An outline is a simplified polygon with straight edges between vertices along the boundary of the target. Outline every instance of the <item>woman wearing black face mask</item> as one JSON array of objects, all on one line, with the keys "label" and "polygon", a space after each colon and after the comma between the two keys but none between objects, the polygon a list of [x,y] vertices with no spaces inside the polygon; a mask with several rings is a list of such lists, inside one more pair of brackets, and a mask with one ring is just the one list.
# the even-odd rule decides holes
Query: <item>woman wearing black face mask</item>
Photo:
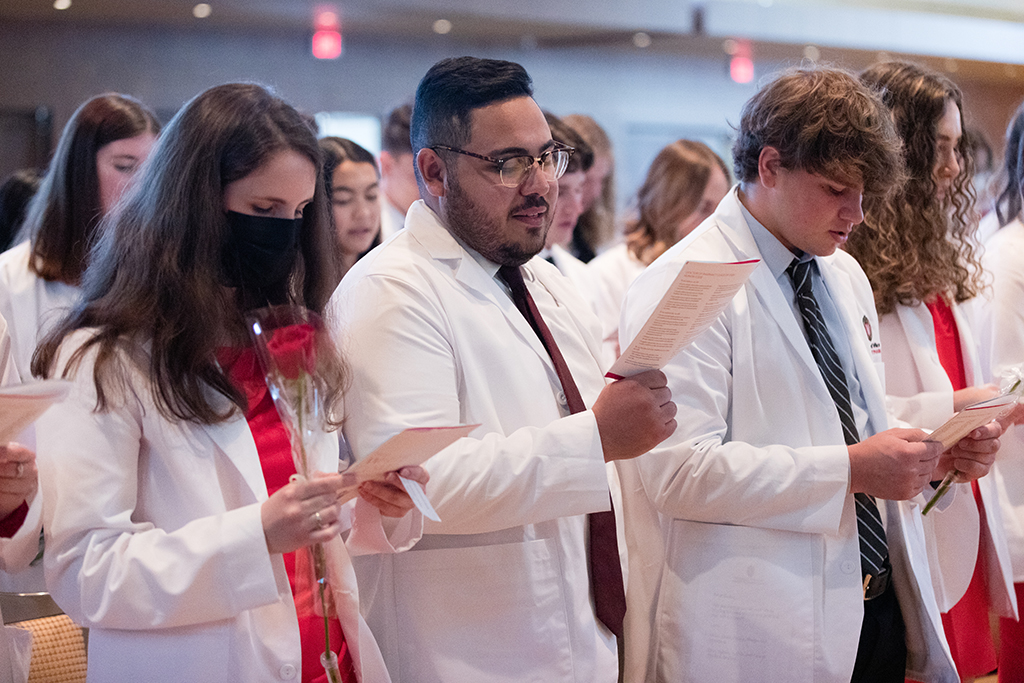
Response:
[{"label": "woman wearing black face mask", "polygon": [[[288,483],[294,470],[288,441],[254,357],[244,325],[245,311],[268,304],[295,303],[321,313],[339,277],[318,148],[313,132],[293,108],[257,85],[219,85],[195,98],[171,121],[140,180],[109,220],[83,280],[84,300],[42,343],[32,363],[36,373],[70,378],[75,384],[68,402],[51,412],[39,431],[38,457],[49,508],[45,513],[48,583],[56,600],[77,622],[90,628],[90,681],[152,680],[324,680],[317,661],[324,642],[324,621],[299,617],[289,585],[295,578],[292,550],[333,538],[356,521],[347,543],[365,550],[391,551],[414,540],[421,523],[414,515],[387,526],[393,538],[386,538],[380,514],[401,518],[413,507],[406,493],[389,482],[364,483],[356,506],[337,506],[337,438],[325,433],[314,456],[319,470],[336,474]],[[332,639],[348,681],[388,681],[370,632],[344,633],[331,621]],[[328,361],[323,413],[331,416],[343,381],[340,360]],[[419,467],[402,472],[425,481]]]}]

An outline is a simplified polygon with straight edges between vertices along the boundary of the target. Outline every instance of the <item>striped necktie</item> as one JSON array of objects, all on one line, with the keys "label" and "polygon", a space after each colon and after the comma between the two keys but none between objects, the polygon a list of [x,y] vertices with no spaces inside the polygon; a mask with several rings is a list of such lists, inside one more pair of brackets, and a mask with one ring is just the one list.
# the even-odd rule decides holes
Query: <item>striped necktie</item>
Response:
[{"label": "striped necktie", "polygon": [[[859,439],[845,374],[813,292],[813,279],[818,276],[816,259],[811,259],[801,262],[795,258],[786,271],[792,282],[811,351],[839,414],[846,444],[851,445],[858,443]],[[885,532],[876,503],[872,497],[858,492],[855,496],[863,576],[879,577],[887,560],[887,545]]]},{"label": "striped necktie", "polygon": [[[623,636],[623,621],[626,608],[624,585],[618,551],[614,511],[594,512],[588,515],[589,554],[588,567],[597,618],[615,635],[621,640]],[[526,287],[519,267],[501,266],[497,274],[509,287],[513,301],[540,339],[552,360],[571,414],[585,411],[586,407],[564,359],[551,333]]]}]

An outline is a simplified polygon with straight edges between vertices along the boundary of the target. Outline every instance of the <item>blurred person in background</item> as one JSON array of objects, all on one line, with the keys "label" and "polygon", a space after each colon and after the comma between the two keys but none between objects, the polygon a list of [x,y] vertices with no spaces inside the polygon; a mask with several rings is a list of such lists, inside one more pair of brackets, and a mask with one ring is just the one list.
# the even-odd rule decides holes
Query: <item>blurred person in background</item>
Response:
[{"label": "blurred person in background", "polygon": [[0,186],[0,251],[4,251],[10,248],[14,243],[25,217],[28,204],[38,189],[42,174],[37,169],[23,169],[15,172]]},{"label": "blurred person in background", "polygon": [[8,321],[13,358],[19,381],[29,381],[32,377],[29,366],[38,341],[78,298],[80,284],[100,222],[115,204],[136,172],[148,156],[161,128],[156,116],[138,100],[126,95],[111,93],[92,98],[80,106],[65,126],[51,162],[29,207],[22,231],[28,240],[0,255],[0,314]]},{"label": "blurred person in background", "polygon": [[414,161],[410,137],[411,104],[403,104],[391,111],[387,118],[382,137],[382,150],[380,156],[380,188],[383,193],[381,241],[385,240],[404,227],[405,215],[413,202],[419,199],[419,192],[415,174]]},{"label": "blurred person in background", "polygon": [[558,180],[559,194],[553,208],[554,216],[547,234],[544,248],[539,255],[549,261],[574,283],[582,295],[587,298],[588,281],[586,265],[570,252],[575,226],[584,209],[583,205],[587,171],[591,168],[594,158],[591,148],[579,134],[555,115],[545,111],[544,115],[551,130],[552,139],[573,149],[564,174]]},{"label": "blurred person in background", "polygon": [[[893,416],[915,427],[934,430],[968,405],[997,396],[999,388],[985,383],[977,352],[970,306],[964,305],[981,292],[980,268],[973,240],[973,161],[963,127],[963,99],[960,89],[945,76],[908,62],[888,62],[874,65],[860,74],[861,82],[875,90],[891,112],[903,144],[903,155],[909,179],[891,196],[865,196],[863,223],[851,233],[844,249],[858,260],[871,284],[879,317],[880,357],[885,366],[887,404]],[[1007,545],[993,477],[987,476],[962,485],[950,508],[922,517],[935,557],[930,564],[946,637],[960,677],[967,682],[996,669],[996,655],[989,622],[989,611],[1008,617],[1017,614]]]},{"label": "blurred person in background", "polygon": [[1009,123],[1005,134],[1003,164],[990,183],[991,201],[988,207],[989,211],[980,220],[976,234],[977,240],[985,245],[996,232],[1020,215],[1021,195],[1016,183],[1022,174],[1021,163],[1017,153],[1024,138],[1024,101],[1018,107]]},{"label": "blurred person in background", "polygon": [[584,211],[576,225],[570,251],[583,262],[589,262],[601,251],[609,246],[615,238],[616,203],[615,192],[614,155],[610,139],[602,127],[592,118],[584,114],[571,114],[561,119],[586,141],[593,151],[594,159],[591,168],[587,171],[583,194]]},{"label": "blurred person in background", "polygon": [[[995,222],[996,230],[985,246],[983,265],[991,280],[991,288],[978,298],[982,365],[988,381],[999,382],[1004,376],[1016,374],[1024,360],[1024,210],[1021,205],[1024,189],[1024,104],[1020,104],[1007,130],[1003,173],[995,210],[987,218]],[[998,499],[1009,549],[1014,587],[1019,609],[1024,597],[1024,425],[1007,429],[993,472]],[[1006,616],[999,619],[998,679],[1000,683],[1016,683],[1024,680],[1024,623]]]},{"label": "blurred person in background", "polygon": [[602,325],[604,360],[610,364],[620,355],[618,336],[620,312],[627,289],[636,277],[660,255],[694,229],[712,213],[729,190],[729,173],[725,162],[704,143],[683,139],[672,143],[661,150],[652,162],[644,182],[637,192],[635,217],[626,222],[625,242],[612,247],[588,264],[592,288],[590,295]]},{"label": "blurred person in background", "polygon": [[324,137],[319,142],[323,157],[325,182],[330,194],[333,224],[339,245],[342,273],[347,272],[360,257],[381,241],[381,204],[379,184],[380,176],[373,155],[367,150],[351,140],[337,137]]}]

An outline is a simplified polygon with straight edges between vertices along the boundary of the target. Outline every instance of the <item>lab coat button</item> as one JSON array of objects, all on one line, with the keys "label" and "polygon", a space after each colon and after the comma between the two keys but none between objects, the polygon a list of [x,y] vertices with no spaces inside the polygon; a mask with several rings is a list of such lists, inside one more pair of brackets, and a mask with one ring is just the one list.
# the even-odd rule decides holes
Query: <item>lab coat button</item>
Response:
[{"label": "lab coat button", "polygon": [[295,666],[291,664],[286,664],[281,667],[279,672],[281,679],[286,680],[291,680],[295,678],[297,674],[297,670]]},{"label": "lab coat button", "polygon": [[845,574],[851,574],[855,572],[857,568],[855,562],[847,560],[841,563],[841,571]]},{"label": "lab coat button", "polygon": [[559,391],[557,394],[557,399],[558,403],[562,405],[566,405],[567,404],[567,400],[565,395],[563,391]]}]

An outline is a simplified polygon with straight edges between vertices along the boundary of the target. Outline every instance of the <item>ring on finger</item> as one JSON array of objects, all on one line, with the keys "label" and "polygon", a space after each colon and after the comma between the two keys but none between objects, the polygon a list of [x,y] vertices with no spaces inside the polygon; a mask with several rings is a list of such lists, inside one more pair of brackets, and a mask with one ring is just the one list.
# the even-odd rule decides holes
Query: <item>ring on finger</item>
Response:
[{"label": "ring on finger", "polygon": [[18,462],[16,466],[16,478],[21,478],[24,473],[24,463]]},{"label": "ring on finger", "polygon": [[323,529],[325,526],[324,522],[319,511],[314,512],[314,517],[316,524],[317,529]]}]

